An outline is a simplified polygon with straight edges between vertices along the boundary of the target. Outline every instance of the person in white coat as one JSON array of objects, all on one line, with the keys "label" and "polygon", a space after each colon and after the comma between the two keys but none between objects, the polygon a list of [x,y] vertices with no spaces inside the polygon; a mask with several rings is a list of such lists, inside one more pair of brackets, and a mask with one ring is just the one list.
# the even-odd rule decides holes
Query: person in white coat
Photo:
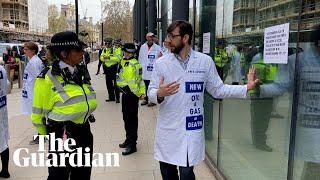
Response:
[{"label": "person in white coat", "polygon": [[163,43],[162,51],[163,55],[170,54],[171,52],[171,47],[169,47],[169,44],[167,39],[165,39],[165,41]]},{"label": "person in white coat", "polygon": [[[32,112],[33,94],[34,84],[37,77],[41,72],[44,67],[42,60],[37,56],[38,50],[38,45],[32,42],[28,42],[24,44],[24,52],[29,61],[28,62],[27,66],[25,68],[23,77],[22,98],[21,105],[22,103],[22,112],[23,114],[31,116]],[[38,139],[30,141],[30,145],[38,143]]]},{"label": "person in white coat", "polygon": [[7,78],[7,74],[3,66],[1,64],[0,67],[0,153],[2,166],[2,170],[0,172],[0,178],[9,178],[10,176],[8,169],[9,159],[9,141],[8,122],[7,101],[7,89],[9,82]]},{"label": "person in white coat", "polygon": [[254,71],[250,70],[248,77],[248,85],[224,85],[217,72],[214,62],[210,56],[194,51],[190,46],[193,34],[192,25],[185,21],[175,21],[167,29],[169,44],[173,49],[173,53],[165,55],[155,62],[154,66],[154,70],[148,92],[151,101],[160,104],[157,120],[155,143],[155,159],[160,161],[160,168],[163,180],[179,180],[177,169],[179,165],[180,180],[194,180],[195,176],[193,171],[193,167],[205,159],[204,120],[203,111],[204,88],[215,98],[245,98],[248,90],[254,88],[256,83],[253,79],[254,75]]},{"label": "person in white coat", "polygon": [[241,69],[240,56],[240,52],[239,54],[241,47],[239,47],[235,46],[232,53],[231,62],[231,67],[232,81],[232,85],[238,85],[240,84],[241,74]]},{"label": "person in white coat", "polygon": [[[151,76],[153,71],[153,66],[155,62],[158,58],[162,56],[162,50],[160,46],[154,43],[154,35],[152,32],[148,32],[146,36],[147,42],[144,43],[141,47],[139,53],[138,61],[142,66],[142,70],[143,70],[142,74],[142,78],[144,81],[146,88],[146,92],[148,91],[148,87],[150,83]],[[156,104],[152,103],[149,103],[149,101],[148,96],[146,96],[144,101],[140,104],[143,105],[153,106]]]}]

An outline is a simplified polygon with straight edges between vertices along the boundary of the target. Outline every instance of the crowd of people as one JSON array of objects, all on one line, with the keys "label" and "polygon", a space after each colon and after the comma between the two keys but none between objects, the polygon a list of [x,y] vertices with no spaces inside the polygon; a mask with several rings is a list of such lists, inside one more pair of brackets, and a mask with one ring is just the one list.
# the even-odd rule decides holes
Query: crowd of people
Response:
[{"label": "crowd of people", "polygon": [[[191,48],[191,43],[193,32],[191,24],[185,21],[174,21],[167,29],[167,36],[163,49],[157,44],[155,35],[151,32],[146,34],[146,42],[140,46],[136,43],[122,43],[120,39],[106,38],[99,53],[98,76],[102,65],[104,73],[108,96],[105,102],[112,103],[120,103],[121,98],[122,115],[126,135],[123,143],[119,144],[119,148],[124,148],[122,155],[129,155],[137,151],[138,127],[138,116],[139,100],[142,100],[141,105],[154,106],[159,104],[159,113],[157,119],[155,143],[155,157],[160,163],[161,174],[164,180],[174,180],[178,179],[187,180],[195,179],[193,167],[205,159],[203,102],[205,88],[214,98],[245,98],[248,91],[254,89],[257,83],[254,70],[250,69],[248,74],[247,85],[225,85],[219,75],[214,62],[210,56],[196,51]],[[29,42],[24,44],[24,55],[29,60],[24,71],[22,92],[23,112],[29,116],[39,135],[54,133],[56,138],[73,138],[76,142],[75,148],[88,148],[91,157],[94,137],[91,132],[90,124],[96,121],[93,113],[97,106],[96,94],[90,82],[91,78],[88,71],[85,60],[88,56],[83,52],[86,46],[74,32],[66,31],[57,33],[51,38],[51,42],[47,46],[47,53],[37,56],[39,49],[35,43]],[[8,139],[8,121],[6,105],[0,107],[2,114],[0,126],[0,147],[2,166],[0,177],[6,178],[10,177],[8,169],[9,152]],[[69,165],[65,167],[49,167],[49,180],[64,179],[90,179],[92,167],[78,167]],[[7,80],[5,70],[1,67],[1,85],[0,89],[1,101],[6,101],[6,88]],[[41,57],[46,57],[48,64],[43,63]],[[51,153],[59,155],[62,151],[51,151]]]}]

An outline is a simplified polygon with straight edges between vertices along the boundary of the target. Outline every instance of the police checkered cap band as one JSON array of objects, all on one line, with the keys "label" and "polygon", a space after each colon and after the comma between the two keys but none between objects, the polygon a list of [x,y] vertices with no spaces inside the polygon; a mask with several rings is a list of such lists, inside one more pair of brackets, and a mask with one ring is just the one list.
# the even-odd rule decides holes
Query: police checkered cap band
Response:
[{"label": "police checkered cap band", "polygon": [[77,41],[72,41],[74,42],[69,42],[55,43],[51,43],[48,45],[53,46],[70,46],[71,45],[80,47],[79,46],[79,42]]},{"label": "police checkered cap band", "polygon": [[125,51],[131,53],[135,53],[136,49],[125,49]]}]

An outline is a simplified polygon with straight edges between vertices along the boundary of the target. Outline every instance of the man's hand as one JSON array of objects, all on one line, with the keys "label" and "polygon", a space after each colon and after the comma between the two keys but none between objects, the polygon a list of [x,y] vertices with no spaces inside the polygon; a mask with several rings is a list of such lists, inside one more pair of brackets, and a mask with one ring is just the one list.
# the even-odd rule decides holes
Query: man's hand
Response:
[{"label": "man's hand", "polygon": [[175,81],[168,84],[164,84],[164,77],[161,77],[158,90],[157,92],[157,96],[160,97],[164,97],[172,95],[178,92],[179,90],[179,88],[180,84],[179,84]]},{"label": "man's hand", "polygon": [[254,68],[250,68],[249,71],[249,72],[247,76],[248,81],[247,84],[247,90],[251,90],[255,88],[256,86],[260,84],[260,83],[259,79],[256,79],[256,70]]}]

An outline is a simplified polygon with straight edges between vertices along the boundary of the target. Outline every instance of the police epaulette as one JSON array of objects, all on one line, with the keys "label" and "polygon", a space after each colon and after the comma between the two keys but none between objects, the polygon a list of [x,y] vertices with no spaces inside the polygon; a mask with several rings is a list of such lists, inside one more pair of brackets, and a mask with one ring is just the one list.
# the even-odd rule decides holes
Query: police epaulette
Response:
[{"label": "police epaulette", "polygon": [[37,78],[45,78],[45,76],[50,68],[51,67],[45,67],[38,76]]}]

